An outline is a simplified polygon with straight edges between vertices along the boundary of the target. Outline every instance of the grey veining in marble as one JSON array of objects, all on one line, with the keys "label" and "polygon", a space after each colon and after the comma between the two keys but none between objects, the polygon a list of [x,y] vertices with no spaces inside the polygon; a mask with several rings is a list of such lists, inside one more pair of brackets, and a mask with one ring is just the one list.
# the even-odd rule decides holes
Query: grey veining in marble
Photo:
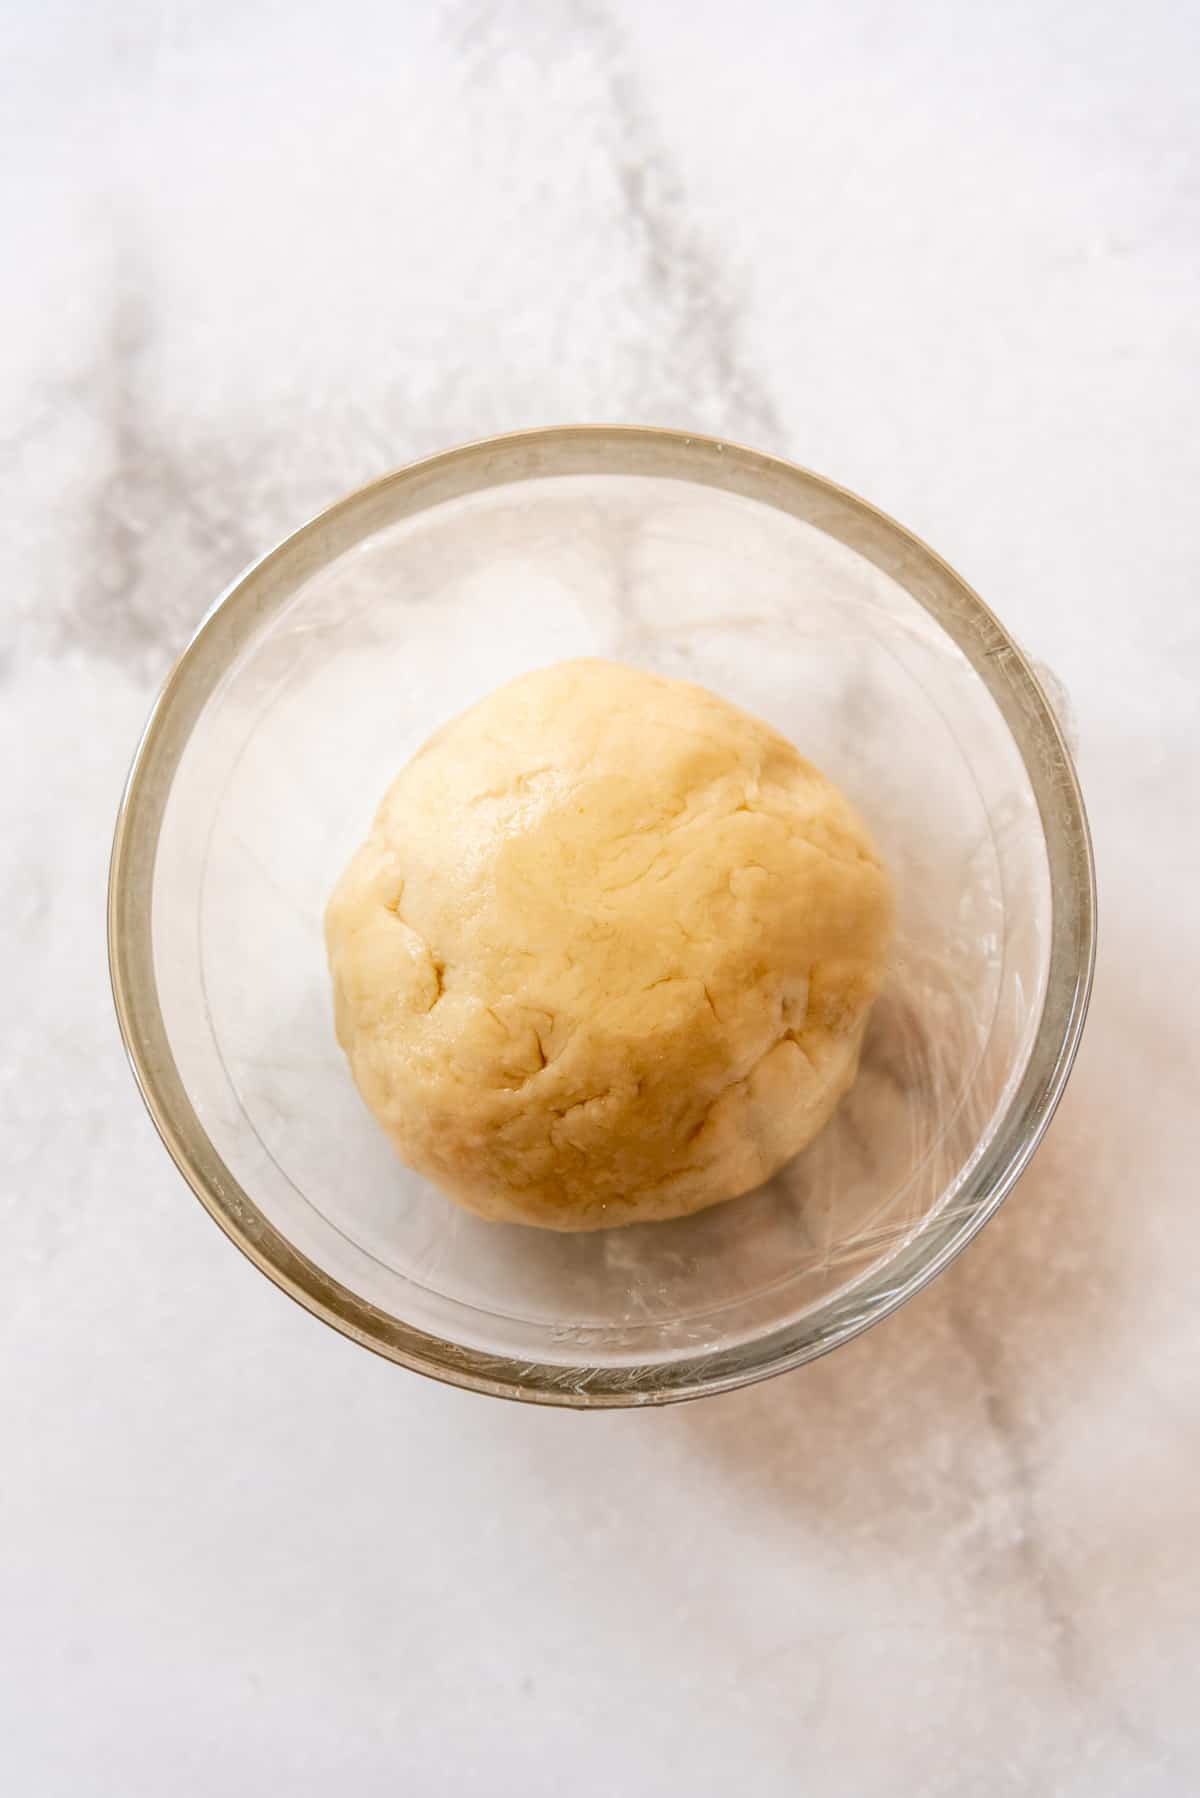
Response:
[{"label": "grey veining in marble", "polygon": [[[1195,10],[1169,4],[997,8],[594,3],[127,6],[16,3],[3,22],[5,279],[0,297],[2,907],[6,1006],[0,1029],[0,1441],[0,1761],[6,1790],[39,1798],[390,1791],[611,1793],[1190,1795],[1200,1787],[1200,1410],[1197,853],[1200,257]],[[240,566],[341,491],[415,455],[494,430],[591,417],[709,429],[791,455],[872,498],[939,547],[1068,689],[1101,874],[1102,944],[1092,1018],[1068,1098],[1021,1188],[958,1265],[881,1329],[798,1375],[678,1411],[580,1417],[502,1406],[408,1378],[317,1326],[236,1256],[181,1187],[141,1111],[118,1046],[104,972],[103,885],[116,799],[152,693],[192,624]]]}]

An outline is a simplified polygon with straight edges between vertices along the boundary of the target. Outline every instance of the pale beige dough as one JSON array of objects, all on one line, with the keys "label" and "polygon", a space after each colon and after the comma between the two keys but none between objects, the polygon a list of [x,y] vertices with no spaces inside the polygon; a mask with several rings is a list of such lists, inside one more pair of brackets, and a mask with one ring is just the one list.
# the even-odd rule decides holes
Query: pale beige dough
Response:
[{"label": "pale beige dough", "polygon": [[600,660],[566,662],[515,680],[436,733],[399,774],[330,900],[325,923],[339,1037],[363,1096],[405,1161],[481,1216],[571,1230],[678,1217],[756,1187],[814,1137],[854,1078],[867,1011],[880,983],[893,920],[890,882],[856,813],[836,789],[773,729],[705,689]]}]

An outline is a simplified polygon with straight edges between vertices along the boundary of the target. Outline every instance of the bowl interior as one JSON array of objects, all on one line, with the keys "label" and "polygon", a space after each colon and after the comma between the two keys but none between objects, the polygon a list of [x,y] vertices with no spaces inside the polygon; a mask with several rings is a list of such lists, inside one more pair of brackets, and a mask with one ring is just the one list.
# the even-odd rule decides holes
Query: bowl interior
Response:
[{"label": "bowl interior", "polygon": [[[858,503],[820,487],[820,504],[786,505],[752,477],[722,486],[678,449],[662,471],[560,470],[552,454],[517,469],[487,464],[458,478],[458,492],[386,483],[365,506],[312,528],[250,574],[192,647],[186,693],[156,750],[161,824],[152,860],[149,951],[166,1049],[203,1141],[208,1201],[257,1239],[267,1262],[276,1237],[354,1308],[356,1334],[385,1345],[394,1326],[423,1334],[460,1369],[519,1362],[552,1384],[558,1370],[631,1370],[631,1389],[651,1370],[752,1349],[785,1331],[793,1345],[866,1293],[887,1293],[888,1269],[934,1224],[980,1203],[978,1172],[1006,1127],[1038,1033],[1052,956],[1051,871],[1035,785],[999,706],[972,662],[917,596],[926,566],[891,546],[891,573],[850,543],[838,506]],[[324,902],[393,774],[434,728],[505,679],[539,664],[598,654],[701,682],[771,721],[848,793],[864,815],[896,877],[900,929],[889,981],[872,1017],[859,1081],[819,1140],[762,1190],[688,1220],[570,1237],[477,1221],[400,1164],[358,1097],[334,1038],[321,928]]]}]

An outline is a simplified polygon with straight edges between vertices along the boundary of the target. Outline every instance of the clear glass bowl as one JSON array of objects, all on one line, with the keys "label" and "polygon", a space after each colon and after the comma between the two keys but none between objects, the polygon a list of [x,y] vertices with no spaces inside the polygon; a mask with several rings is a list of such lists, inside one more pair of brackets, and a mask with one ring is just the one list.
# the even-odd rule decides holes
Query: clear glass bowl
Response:
[{"label": "clear glass bowl", "polygon": [[[466,446],[391,475],[334,505],[248,570],[210,611],[164,687],[139,746],[117,823],[110,884],[110,963],[120,1025],[143,1096],[170,1154],[219,1225],[280,1287],[353,1339],[421,1372],[496,1395],[583,1407],[654,1403],[732,1387],[814,1358],[888,1313],[949,1261],[997,1207],[1031,1156],[1063,1089],[1084,1021],[1094,950],[1094,878],[1085,816],[1067,748],[1029,664],[977,597],[922,543],[859,499],[802,470],[731,444],[664,431],[601,426],[542,430]],[[529,667],[588,653],[701,681],[775,723],[857,802],[897,878],[900,932],[889,981],[872,1017],[859,1081],[821,1137],[763,1190],[686,1220],[569,1237],[476,1220],[402,1166],[360,1101],[334,1038],[321,928],[325,899],[389,780],[432,729],[489,689]]]}]

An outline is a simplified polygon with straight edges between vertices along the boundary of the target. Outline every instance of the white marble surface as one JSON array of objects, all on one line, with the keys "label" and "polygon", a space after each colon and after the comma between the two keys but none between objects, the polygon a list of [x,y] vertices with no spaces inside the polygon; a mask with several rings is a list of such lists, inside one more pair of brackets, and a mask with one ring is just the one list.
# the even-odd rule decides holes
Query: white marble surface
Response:
[{"label": "white marble surface", "polygon": [[[1200,224],[1195,9],[1174,3],[959,6],[601,3],[78,5],[14,0],[3,17],[5,256],[0,384],[4,971],[0,1346],[0,1782],[20,1798],[256,1798],[261,1792],[614,1793],[1179,1795],[1200,1790],[1200,1195],[1197,1191],[1197,636]],[[103,881],[115,800],[148,699],[191,622],[246,558],[350,484],[420,452],[512,425],[600,416],[704,427],[788,453],[869,496],[937,544],[1071,689],[1100,870],[1103,938],[1093,1013],[1072,1088],[1032,1173],[960,1263],[894,1320],[812,1369],[726,1398],[662,1412],[581,1416],[506,1406],[430,1385],[364,1354],[293,1307],[227,1245],[172,1172],[134,1095],[112,1021],[103,957]]]}]

